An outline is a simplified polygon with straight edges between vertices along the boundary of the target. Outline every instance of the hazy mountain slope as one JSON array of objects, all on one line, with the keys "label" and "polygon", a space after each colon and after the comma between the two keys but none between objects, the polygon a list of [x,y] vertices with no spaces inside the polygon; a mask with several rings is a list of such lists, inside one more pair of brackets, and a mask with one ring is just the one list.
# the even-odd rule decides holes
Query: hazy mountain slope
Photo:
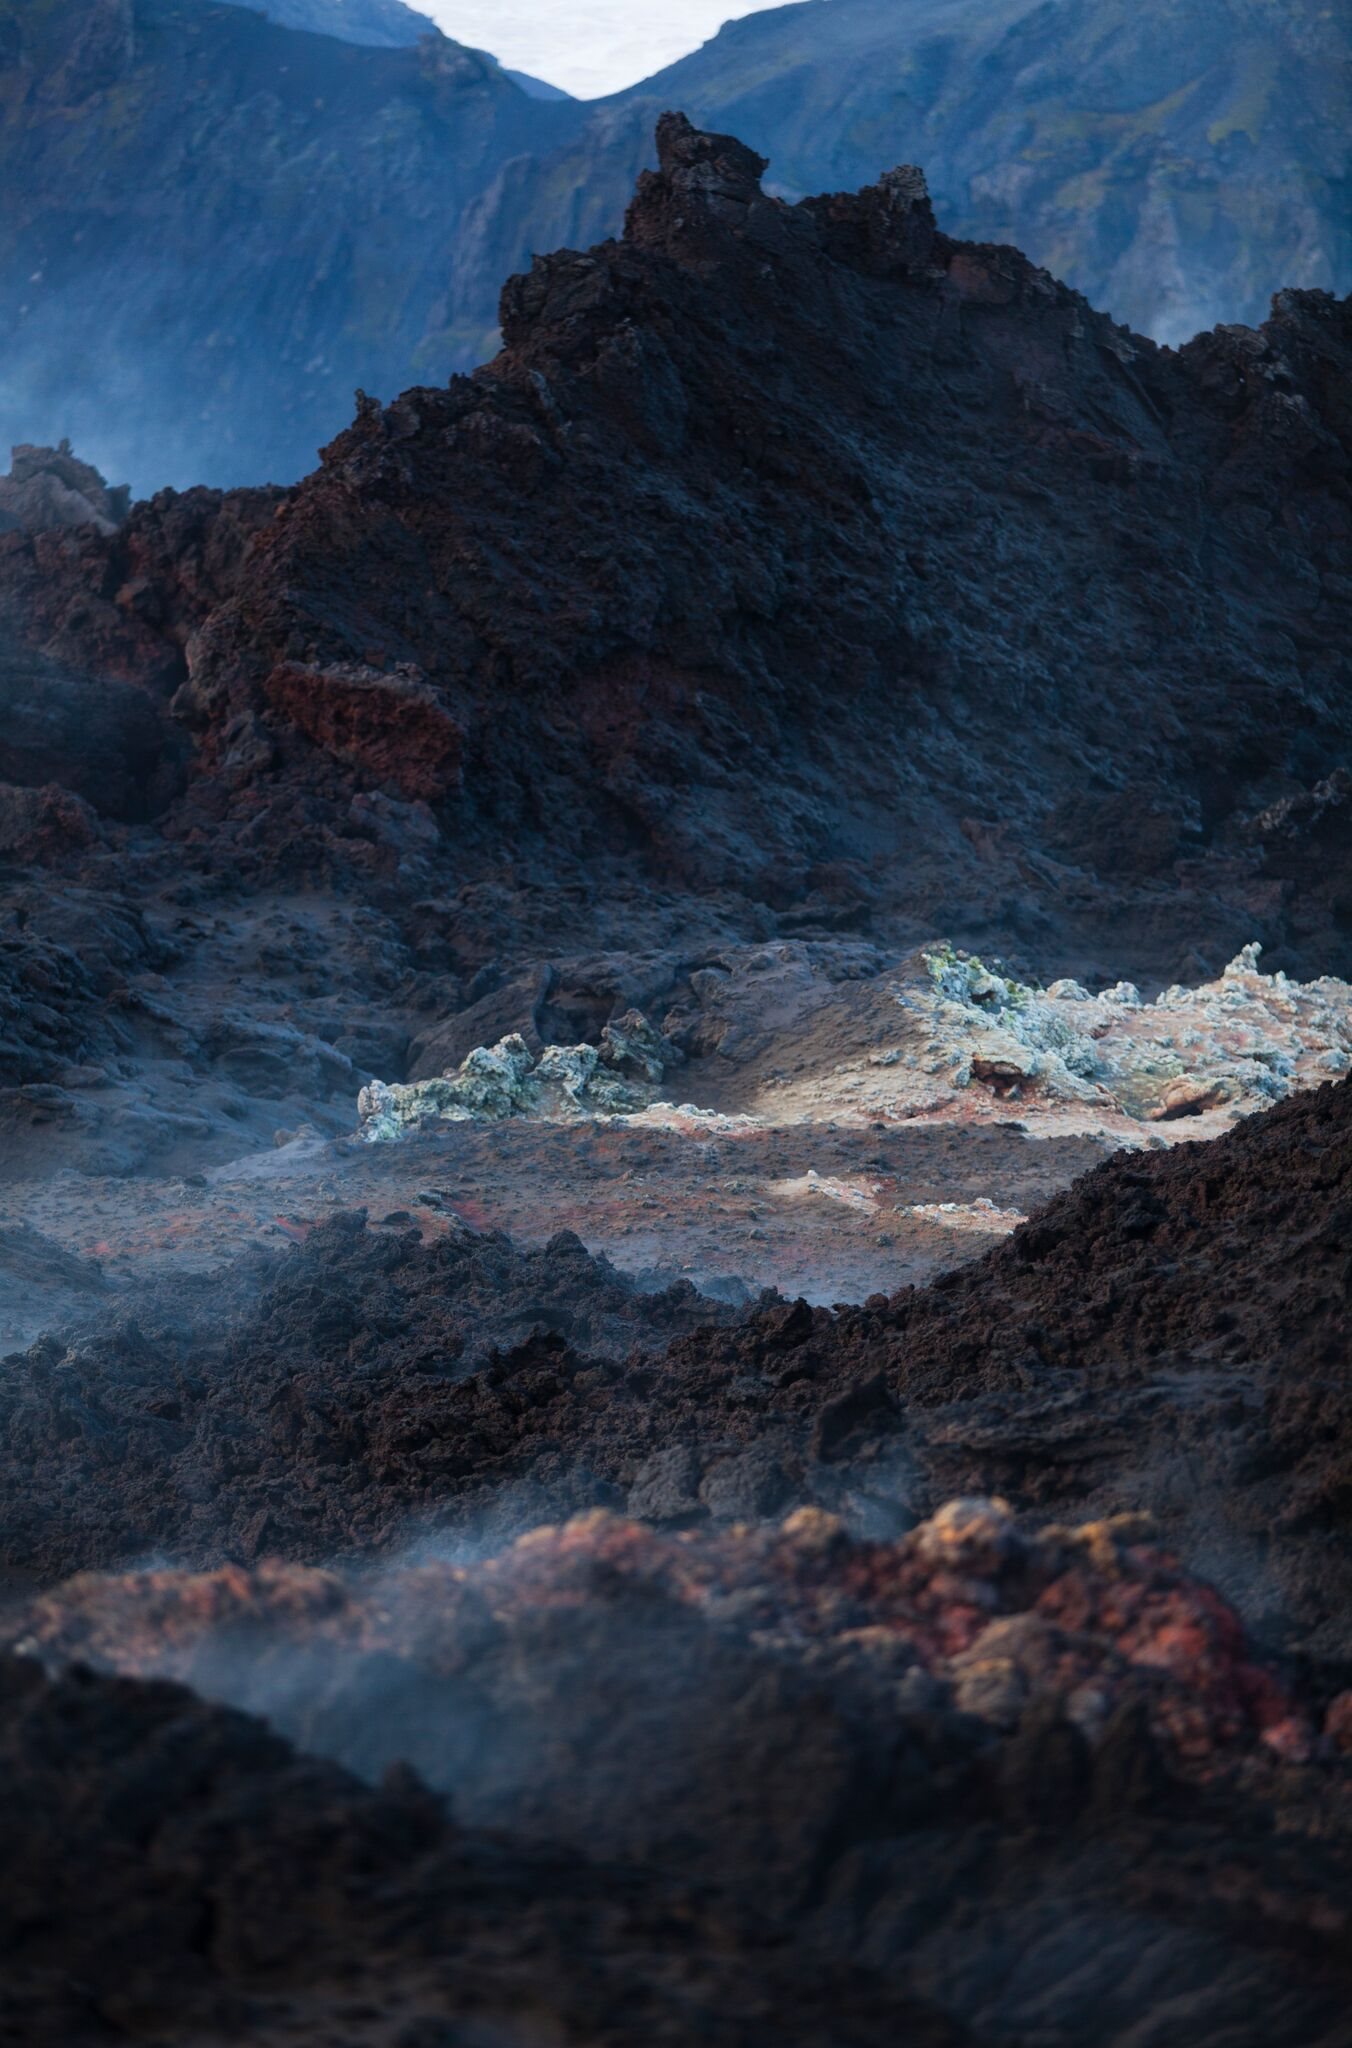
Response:
[{"label": "hazy mountain slope", "polygon": [[[225,0],[225,4],[239,5],[259,13],[278,25],[336,37],[346,42],[377,47],[402,47],[415,45],[422,36],[441,34],[433,20],[403,4],[403,0]],[[503,74],[531,98],[549,101],[567,101],[573,96],[558,87],[522,71],[501,67]]]},{"label": "hazy mountain slope", "polygon": [[491,348],[498,283],[516,253],[476,243],[477,276],[459,248],[461,214],[503,164],[577,118],[570,105],[529,101],[490,60],[439,38],[412,49],[379,50],[282,29],[243,9],[191,0],[94,0],[93,6],[0,0],[0,321],[7,338],[0,378],[0,443],[70,438],[106,471],[146,489],[168,482],[293,476],[313,466],[316,450],[349,411],[356,385],[391,395],[418,373],[437,380]]},{"label": "hazy mountain slope", "polygon": [[403,4],[403,0],[225,0],[225,4],[244,6],[281,26],[332,36],[350,43],[378,47],[401,47],[415,44],[421,35],[438,32],[432,20]]},{"label": "hazy mountain slope", "polygon": [[627,94],[682,108],[699,124],[729,128],[770,158],[773,187],[789,195],[855,187],[897,161],[922,163],[941,214],[956,235],[1015,244],[1135,329],[1173,343],[1219,321],[1259,321],[1279,284],[1346,290],[1352,279],[1350,16],[1317,0],[860,0],[810,0],[731,23],[704,48]]},{"label": "hazy mountain slope", "polygon": [[570,101],[574,96],[555,85],[518,70],[504,67],[504,74],[515,83],[531,98],[549,101]]}]

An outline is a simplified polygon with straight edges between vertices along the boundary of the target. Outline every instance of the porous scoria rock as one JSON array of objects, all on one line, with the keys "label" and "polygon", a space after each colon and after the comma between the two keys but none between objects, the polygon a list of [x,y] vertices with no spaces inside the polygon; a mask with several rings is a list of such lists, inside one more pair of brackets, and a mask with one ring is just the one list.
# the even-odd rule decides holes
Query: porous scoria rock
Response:
[{"label": "porous scoria rock", "polygon": [[27,788],[0,782],[0,858],[26,862],[97,845],[102,837],[98,816],[91,806],[73,791],[58,784]]},{"label": "porous scoria rock", "polygon": [[[996,1490],[1055,1516],[1150,1509],[1195,1564],[1217,1580],[1266,1640],[1339,1661],[1352,1649],[1347,1499],[1352,1457],[1352,1382],[1349,1378],[1347,1245],[1352,1198],[1352,1085],[1345,1079],[1285,1100],[1218,1139],[1155,1152],[1120,1154],[1081,1178],[978,1262],[840,1314],[761,1312],[698,1350],[678,1341],[665,1362],[672,1373],[699,1371],[702,1387],[727,1387],[748,1371],[774,1386],[872,1387],[866,1415],[850,1422],[854,1489],[904,1499],[913,1510],[941,1492]],[[870,1481],[858,1461],[872,1436],[878,1476]]]},{"label": "porous scoria rock", "polygon": [[[531,1717],[548,1691],[534,1669],[523,1694],[511,1641],[494,1646],[496,1630],[514,1639],[546,1608],[580,1611],[648,1589],[787,1661],[825,1668],[922,1707],[954,1706],[998,1733],[1014,1729],[1032,1699],[1067,1716],[1095,1749],[1126,1698],[1139,1698],[1174,1769],[1208,1778],[1253,1753],[1304,1762],[1338,1748],[1321,1745],[1320,1715],[1253,1651],[1233,1610],[1152,1545],[1148,1517],[1035,1530],[999,1500],[951,1501],[893,1545],[853,1541],[835,1516],[805,1507],[754,1533],[742,1524],[720,1534],[661,1535],[602,1511],[527,1533],[498,1557],[452,1565],[428,1562],[393,1568],[370,1582],[278,1563],[197,1575],[170,1570],[74,1580],[9,1617],[0,1640],[56,1664],[82,1660],[130,1674],[172,1676],[209,1687],[221,1639],[257,1631],[273,1651],[350,1653],[355,1692],[363,1691],[362,1659],[394,1655],[429,1685],[460,1671],[491,1700],[506,1751],[518,1747],[509,1719]],[[455,1791],[463,1762],[456,1704],[441,1700],[418,1764],[443,1790]],[[311,1721],[288,1731],[341,1756],[372,1775],[391,1759],[389,1732],[358,1736],[355,1720],[348,1735],[326,1737]],[[249,1670],[214,1680],[236,1702],[261,1706],[269,1679]],[[460,1793],[479,1819],[491,1817],[487,1787]],[[550,1697],[548,1711],[557,1728],[562,1702]]]},{"label": "porous scoria rock", "polygon": [[[177,1711],[176,1756],[206,1751],[215,1767],[187,1786],[180,1770],[162,1790],[177,1800],[174,1830],[157,1826],[161,1780],[145,1770],[135,1812],[157,1876],[182,1878],[169,1848],[218,1823],[209,1859],[246,1977],[253,1959],[246,1902],[236,1898],[234,1837],[219,1825],[240,1785],[227,1734],[252,1739],[253,1770],[273,1782],[250,1862],[270,1869],[294,1838],[287,1826],[307,1793],[351,1814],[347,1840],[380,1882],[367,1928],[348,1931],[344,1892],[355,1904],[371,1895],[346,1859],[337,1897],[292,1882],[282,1921],[292,1953],[322,1912],[355,1961],[384,1952],[397,1983],[402,1950],[390,1934],[441,1922],[446,1849],[475,1862],[484,1822],[498,1830],[499,1876],[454,1934],[453,1960],[439,1981],[444,1998],[476,1962],[480,1926],[497,1926],[514,1961],[524,1922],[508,1873],[534,1853],[545,1919],[520,1991],[552,1978],[558,1937],[593,1931],[576,1956],[591,1980],[623,1982],[625,1944],[606,1911],[639,1887],[699,1882],[741,1972],[743,2005],[728,2020],[728,2038],[750,2045],[778,2018],[777,2039],[872,2041],[879,2006],[893,2018],[892,2040],[929,2042],[913,1993],[925,1986],[959,2038],[981,2048],[1027,2037],[1034,2016],[1066,2048],[1127,2048],[1170,2002],[1186,2001],[1191,2039],[1205,2048],[1334,2047],[1344,2038],[1351,1765],[1279,1674],[1255,1660],[1224,1602],[1150,1547],[1138,1523],[1030,1531],[997,1502],[956,1501],[895,1545],[859,1545],[833,1519],[800,1510],[774,1527],[683,1538],[593,1514],[460,1566],[430,1560],[356,1578],[281,1565],[82,1579],[29,1606],[11,1623],[31,1661],[22,1717],[7,1729],[0,1692],[0,1748],[20,1765],[46,1735],[58,1698],[70,1725],[99,1739],[85,1763],[57,1746],[82,1795],[63,1787],[49,1807],[64,1820],[62,1842],[87,1842],[96,1899],[115,1842],[125,1754],[113,1709]],[[462,1830],[447,1844],[439,1865],[402,1838],[406,1867],[397,1876],[366,1831],[382,1800],[395,1829],[418,1790],[406,1768],[364,1800],[352,1784],[170,1691],[84,1675],[42,1683],[37,1660],[58,1671],[80,1658],[124,1671],[185,1671],[210,1691],[274,1716],[294,1738],[374,1779],[393,1759],[448,1790]],[[655,2018],[625,2005],[619,2039],[661,2038],[661,1997],[674,1991],[706,2039],[699,1999],[704,1913],[681,1908],[681,1965],[658,1946],[648,1972]],[[50,1956],[82,1925],[35,1842],[25,1862]],[[782,1955],[787,1937],[834,2003],[786,2013]],[[547,1874],[562,1854],[576,1858],[575,1912],[561,1912]],[[134,1923],[146,1881],[124,1887],[112,1924]],[[571,2040],[567,1978],[553,1991],[551,2025]],[[763,1919],[759,1964],[742,1951],[746,1913]],[[422,1818],[426,1847],[439,1846],[433,1815]],[[212,1979],[198,1966],[187,1985],[200,1993]]]}]

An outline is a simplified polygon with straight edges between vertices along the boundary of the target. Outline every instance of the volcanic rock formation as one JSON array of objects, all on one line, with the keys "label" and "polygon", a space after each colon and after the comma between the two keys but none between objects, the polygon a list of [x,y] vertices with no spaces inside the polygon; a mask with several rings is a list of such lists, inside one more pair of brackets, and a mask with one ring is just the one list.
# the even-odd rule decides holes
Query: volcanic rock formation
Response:
[{"label": "volcanic rock formation", "polygon": [[0,1755],[13,1793],[0,1861],[0,2026],[13,2041],[48,2039],[83,2048],[119,2041],[242,2041],[268,2048],[302,2039],[348,2048],[536,2040],[542,2013],[555,2041],[626,2048],[638,2039],[682,2048],[693,2036],[731,2048],[812,2047],[830,2033],[851,2048],[885,2048],[900,2037],[920,2048],[963,2048],[968,2036],[925,2002],[816,1952],[804,1959],[788,1936],[723,1894],[456,1825],[408,1769],[394,1769],[378,1790],[293,1750],[259,1722],[204,1704],[174,1685],[111,1681],[80,1670],[48,1682],[31,1659],[0,1664]]},{"label": "volcanic rock formation", "polygon": [[1339,776],[1348,773],[1347,310],[1321,294],[1284,293],[1261,333],[1227,329],[1173,356],[1127,335],[1011,252],[948,242],[910,173],[856,195],[789,206],[761,193],[758,158],[671,117],[661,124],[662,171],[643,180],[623,242],[543,259],[504,293],[505,351],[475,378],[363,407],[313,477],[284,497],[158,498],[114,537],[83,536],[66,554],[12,537],[0,564],[0,608],[20,646],[147,687],[197,743],[193,791],[162,828],[185,847],[228,844],[242,874],[407,872],[409,889],[432,888],[441,868],[511,886],[528,920],[553,929],[628,893],[736,902],[738,923],[805,913],[1000,946],[1050,970],[1091,965],[1107,917],[1139,969],[1173,977],[1257,937],[1309,973],[1347,965],[1349,900]]},{"label": "volcanic rock formation", "polygon": [[1352,257],[1341,192],[1352,113],[1347,87],[1345,25],[1315,0],[1258,8],[1243,0],[1100,0],[1044,6],[1028,0],[815,0],[730,21],[715,38],[627,96],[687,107],[702,126],[730,128],[772,158],[777,189],[788,197],[865,180],[900,146],[924,162],[942,216],[953,232],[979,242],[1013,243],[1133,327],[1176,346],[1218,321],[1260,321],[1279,269],[1288,284],[1345,289]]},{"label": "volcanic rock formation", "polygon": [[504,292],[505,350],[475,377],[361,407],[313,477],[290,491],[162,493],[119,526],[0,536],[6,735],[1,747],[6,1074],[23,1090],[0,1103],[22,1173],[44,1158],[124,1172],[211,1131],[218,1161],[305,1121],[336,1134],[365,1082],[432,1078],[512,1031],[539,1045],[590,1043],[631,1007],[712,1044],[720,988],[771,943],[808,943],[828,978],[870,976],[943,933],[1028,982],[1206,981],[1250,941],[1303,979],[1350,965],[1348,309],[1317,293],[1284,293],[1260,333],[1227,328],[1175,355],[1129,336],[1012,252],[951,242],[936,228],[918,173],[896,172],[862,193],[789,205],[762,192],[758,157],[670,116],[619,243],[545,258]]},{"label": "volcanic rock formation", "polygon": [[[0,1277],[59,1307],[59,1329],[4,1360],[0,1760],[19,1793],[0,1862],[1,2024],[23,2035],[492,2047],[643,2039],[1133,2048],[1172,2029],[1209,2048],[1345,2048],[1347,2028],[1351,1082],[1346,977],[1352,958],[1348,308],[1317,292],[1282,292],[1263,330],[1224,329],[1174,354],[1131,336],[1012,250],[949,240],[909,166],[862,191],[793,203],[765,192],[757,154],[667,115],[620,241],[540,259],[503,294],[504,352],[470,379],[370,400],[295,489],[162,494],[124,519],[0,534],[0,1081]],[[414,1760],[380,1791],[150,1677],[167,1671],[253,1710],[368,1778]],[[126,65],[104,9],[69,63]],[[820,1305],[758,1289],[796,1271]],[[837,1270],[863,1305],[827,1308]]]},{"label": "volcanic rock formation", "polygon": [[67,1344],[49,1337],[7,1363],[0,1413],[12,1458],[0,1567],[50,1577],[158,1552],[197,1563],[278,1554],[311,1561],[396,1550],[411,1541],[501,1535],[530,1522],[605,1505],[678,1526],[753,1520],[813,1502],[867,1535],[891,1535],[953,1494],[994,1492],[1057,1517],[1149,1510],[1186,1556],[1218,1582],[1271,1645],[1334,1658],[1352,1656],[1347,1487],[1352,1438],[1347,1346],[1347,1205],[1352,1196],[1352,1086],[1344,1082],[1292,1099],[1209,1145],[1112,1159],[1036,1215],[999,1248],[928,1287],[835,1312],[780,1301],[734,1319],[686,1291],[639,1300],[566,1239],[524,1263],[497,1242],[365,1232],[362,1217],[333,1220],[282,1261],[246,1261],[205,1287],[144,1301]]},{"label": "volcanic rock formation", "polygon": [[[1,1630],[0,1747],[12,1800],[0,1870],[1,2017],[17,2038],[323,2040],[420,2044],[490,2014],[496,2040],[531,2042],[527,2013],[544,2008],[560,2041],[879,2042],[1126,2048],[1181,2013],[1202,2048],[1341,2048],[1346,2040],[1352,1697],[1347,1688],[1347,1313],[1352,1084],[1293,1097],[1218,1141],[1109,1162],[1034,1217],[1002,1249],[930,1288],[833,1314],[779,1302],[681,1335],[664,1355],[627,1348],[627,1329],[686,1328],[702,1309],[690,1291],[646,1302],[566,1241],[534,1260],[461,1232],[433,1248],[350,1221],[134,1322],[6,1361],[4,1564],[43,1578],[157,1549],[255,1564],[80,1576],[8,1606]],[[336,1768],[167,1683],[166,1675],[264,1715]],[[595,1511],[484,1556],[512,1527],[601,1499],[643,1520]],[[1160,1547],[1165,1529],[1230,1577],[1233,1606]],[[945,1496],[998,1477],[1025,1507]],[[349,1570],[284,1561],[351,1552]]]},{"label": "volcanic rock formation", "polygon": [[[74,1969],[93,1994],[88,2037],[154,2038],[155,2027],[251,1996],[252,2039],[289,2017],[293,2035],[364,2043],[403,2010],[446,2017],[474,1999],[515,2043],[514,2007],[542,2000],[556,2040],[682,2039],[875,2041],[1008,2043],[1031,2029],[1067,2048],[1138,2040],[1141,2015],[1183,2010],[1199,2044],[1293,2042],[1331,2048],[1346,2039],[1349,1769],[1336,1702],[1321,1735],[1276,1674],[1253,1662],[1233,1614],[1122,1524],[1028,1534],[998,1505],[958,1502],[896,1546],[854,1546],[828,1517],[802,1510],[774,1531],[672,1541],[602,1516],[531,1534],[503,1557],[464,1569],[432,1564],[356,1584],[291,1568],[75,1582],[17,1618],[27,1665],[0,1661],[0,1752],[20,1789],[0,1866],[13,1959],[5,1995],[49,2025]],[[125,1670],[183,1668],[212,1690],[251,1699],[320,1750],[385,1779],[378,1794],[172,1687],[38,1672],[75,1651]],[[472,1824],[452,1833],[403,1760],[411,1756]],[[584,1987],[619,2005],[611,2026],[577,2016]],[[731,1999],[708,1951],[711,1923],[740,1988]],[[643,1953],[644,2001],[621,1995]],[[399,2041],[449,2038],[410,2024]],[[132,1828],[141,1868],[126,1882]]]},{"label": "volcanic rock formation", "polygon": [[113,533],[126,519],[131,497],[127,487],[111,489],[96,469],[75,457],[67,440],[57,450],[23,446],[13,449],[10,474],[0,478],[0,534],[17,530],[36,534],[63,527],[96,526],[103,534]]},{"label": "volcanic rock formation", "polygon": [[1347,218],[1348,32],[1341,12],[1310,0],[909,0],[819,0],[739,20],[671,70],[601,104],[570,102],[441,36],[398,0],[42,0],[0,0],[0,311],[9,343],[0,395],[0,443],[64,435],[145,490],[171,483],[289,480],[303,473],[357,386],[389,396],[425,376],[473,367],[493,350],[499,281],[538,251],[616,233],[660,110],[682,104],[705,127],[735,130],[771,158],[784,197],[863,183],[900,159],[923,161],[950,231],[980,242],[1013,242],[1130,325],[1174,344],[1219,321],[1259,321],[1276,284],[1343,291],[1352,280]]}]

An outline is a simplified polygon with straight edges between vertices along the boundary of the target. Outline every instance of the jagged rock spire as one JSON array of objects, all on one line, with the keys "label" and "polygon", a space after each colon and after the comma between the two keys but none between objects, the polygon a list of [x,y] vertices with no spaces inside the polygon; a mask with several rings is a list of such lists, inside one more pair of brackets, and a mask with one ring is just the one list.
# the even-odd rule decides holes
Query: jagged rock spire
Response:
[{"label": "jagged rock spire", "polygon": [[697,130],[681,111],[662,114],[655,130],[660,169],[642,172],[625,220],[625,239],[638,246],[672,249],[674,244],[699,240],[702,228],[745,229],[756,205],[777,206],[766,198],[760,185],[768,161],[734,137]]}]

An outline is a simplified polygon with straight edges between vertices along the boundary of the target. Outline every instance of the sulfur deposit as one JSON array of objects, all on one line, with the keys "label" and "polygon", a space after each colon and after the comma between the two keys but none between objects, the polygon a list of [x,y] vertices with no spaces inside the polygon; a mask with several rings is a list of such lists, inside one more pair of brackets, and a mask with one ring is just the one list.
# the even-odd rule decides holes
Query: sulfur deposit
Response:
[{"label": "sulfur deposit", "polygon": [[649,1084],[660,1080],[666,1063],[678,1061],[680,1054],[664,1045],[645,1018],[633,1011],[605,1026],[599,1045],[547,1046],[535,1055],[520,1034],[511,1034],[494,1046],[474,1048],[452,1074],[404,1086],[372,1081],[357,1098],[362,1136],[369,1142],[382,1142],[431,1124],[479,1119],[496,1121],[516,1116],[546,1117],[555,1120],[628,1114],[649,1107],[653,1092]]},{"label": "sulfur deposit", "polygon": [[1175,983],[1147,1002],[1133,984],[1122,981],[1096,995],[1072,980],[1056,980],[1045,990],[992,971],[973,956],[945,948],[923,955],[935,989],[927,1011],[932,1067],[958,1088],[983,1087],[1009,1102],[1042,1097],[1124,1113],[1140,1121],[1167,1122],[1225,1108],[1238,1115],[1269,1105],[1291,1091],[1346,1074],[1352,1066],[1352,986],[1329,975],[1304,985],[1281,972],[1266,976],[1258,966],[1261,945],[1250,942],[1215,980],[1191,989]]}]

